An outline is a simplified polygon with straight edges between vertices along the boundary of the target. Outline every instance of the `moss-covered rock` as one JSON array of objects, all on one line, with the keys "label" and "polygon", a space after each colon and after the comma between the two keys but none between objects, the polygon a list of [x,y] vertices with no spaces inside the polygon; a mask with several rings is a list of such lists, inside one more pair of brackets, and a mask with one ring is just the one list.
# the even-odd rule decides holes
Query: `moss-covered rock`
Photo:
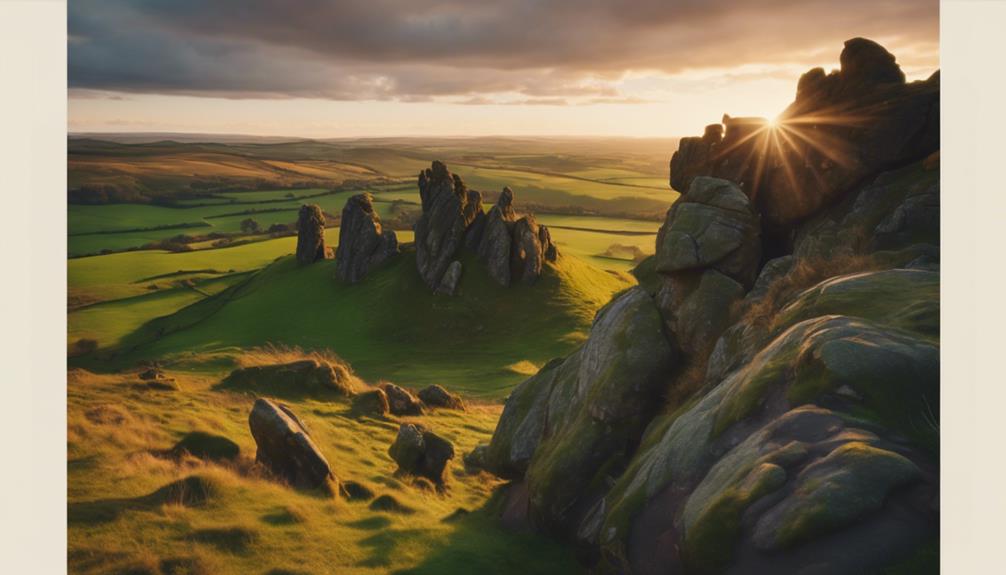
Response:
[{"label": "moss-covered rock", "polygon": [[923,335],[932,340],[939,340],[939,273],[915,269],[889,269],[841,276],[828,279],[802,292],[781,310],[775,324],[779,326],[789,326],[805,319],[827,315],[845,315],[863,318],[875,323],[912,331]]},{"label": "moss-covered rock", "polygon": [[692,181],[688,190],[671,208],[657,238],[655,270],[663,274],[671,274],[687,270],[713,268],[741,283],[749,286],[755,277],[760,257],[760,222],[748,199],[735,183],[722,179],[699,177]]},{"label": "moss-covered rock", "polygon": [[515,390],[508,399],[492,441],[486,452],[487,468],[497,474],[516,478],[526,474],[530,515],[535,524],[559,531],[571,531],[594,501],[590,494],[602,493],[620,472],[655,408],[674,365],[674,351],[664,334],[663,321],[653,300],[641,287],[627,290],[597,313],[589,339],[582,348],[564,360],[551,362]]},{"label": "moss-covered rock", "polygon": [[503,411],[485,455],[486,469],[504,478],[517,478],[522,477],[541,439],[544,429],[549,395],[558,369],[563,363],[563,359],[556,359],[547,364],[536,374],[516,387],[507,398]]},{"label": "moss-covered rock", "polygon": [[919,477],[921,473],[917,466],[899,454],[858,442],[850,442],[842,445],[820,460],[810,465],[801,472],[793,492],[777,505],[765,512],[756,525],[753,538],[758,548],[770,550],[788,547],[847,525],[864,515],[880,508],[891,490]]}]

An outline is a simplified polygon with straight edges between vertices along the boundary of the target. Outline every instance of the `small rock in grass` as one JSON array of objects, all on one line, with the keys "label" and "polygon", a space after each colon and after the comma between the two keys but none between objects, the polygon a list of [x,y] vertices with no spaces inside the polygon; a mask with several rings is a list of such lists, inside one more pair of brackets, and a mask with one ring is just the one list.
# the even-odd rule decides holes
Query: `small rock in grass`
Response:
[{"label": "small rock in grass", "polygon": [[249,418],[249,425],[258,447],[256,460],[287,481],[295,487],[305,489],[320,489],[332,494],[337,493],[338,481],[335,477],[325,457],[314,443],[306,429],[294,413],[284,406],[260,397],[255,403]]},{"label": "small rock in grass", "polygon": [[417,424],[401,424],[395,441],[389,449],[389,454],[398,465],[400,471],[420,477],[425,477],[434,483],[438,488],[442,488],[446,481],[446,470],[450,461],[455,455],[454,447],[451,442]]},{"label": "small rock in grass", "polygon": [[387,396],[390,412],[395,415],[421,415],[423,412],[422,403],[413,394],[401,387],[391,383],[383,383],[380,387]]},{"label": "small rock in grass", "polygon": [[443,387],[439,385],[431,385],[417,393],[418,397],[426,406],[465,410],[464,404],[460,396],[449,392]]},{"label": "small rock in grass", "polygon": [[360,393],[355,396],[352,401],[352,410],[357,413],[362,414],[372,414],[380,416],[387,415],[390,410],[388,397],[384,390],[378,388]]}]

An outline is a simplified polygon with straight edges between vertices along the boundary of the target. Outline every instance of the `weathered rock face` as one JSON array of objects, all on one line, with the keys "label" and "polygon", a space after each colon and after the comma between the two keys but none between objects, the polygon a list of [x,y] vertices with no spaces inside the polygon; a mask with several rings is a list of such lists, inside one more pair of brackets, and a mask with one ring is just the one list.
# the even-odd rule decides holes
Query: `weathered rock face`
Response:
[{"label": "weathered rock face", "polygon": [[386,394],[390,412],[395,415],[421,415],[423,412],[422,403],[413,394],[401,387],[391,383],[384,383],[379,387]]},{"label": "weathered rock face", "polygon": [[431,167],[420,174],[419,179],[420,194],[423,212],[415,226],[415,236],[417,268],[424,281],[434,291],[441,285],[443,276],[462,245],[467,228],[475,219],[476,206],[481,213],[481,196],[476,192],[469,193],[459,176],[450,173],[442,162],[434,161]]},{"label": "weathered rock face", "polygon": [[256,400],[249,418],[249,424],[258,448],[255,460],[266,466],[277,476],[283,478],[295,487],[302,489],[320,489],[331,494],[338,493],[338,481],[334,475],[326,459],[311,439],[309,433],[294,413],[284,406],[262,398]]},{"label": "weathered rock face", "polygon": [[427,406],[461,410],[465,409],[464,403],[459,395],[451,393],[439,385],[432,385],[420,391],[418,395],[420,400]]},{"label": "weathered rock face", "polygon": [[312,204],[302,206],[299,211],[297,224],[298,236],[296,252],[296,260],[302,264],[309,264],[326,258],[326,251],[324,239],[325,223],[324,215],[320,207]]},{"label": "weathered rock face", "polygon": [[670,331],[683,351],[692,356],[703,357],[711,351],[718,337],[729,325],[732,306],[744,296],[745,289],[754,283],[761,257],[760,221],[749,200],[736,184],[719,178],[695,177],[689,189],[668,212],[665,222],[658,233],[654,269],[665,278],[655,296]]},{"label": "weathered rock face", "polygon": [[528,215],[515,222],[512,231],[512,243],[510,249],[510,273],[511,281],[520,281],[528,285],[533,285],[541,274],[545,261],[555,261],[557,252],[547,228],[536,223],[533,215]]},{"label": "weathered rock face", "polygon": [[511,277],[510,257],[512,240],[512,230],[517,219],[516,214],[512,206],[514,196],[512,190],[506,186],[500,195],[497,202],[487,214],[481,240],[477,247],[477,252],[486,265],[490,277],[501,285],[506,286],[510,285]]},{"label": "weathered rock face", "polygon": [[694,177],[702,175],[720,177],[737,182],[753,200],[766,223],[776,229],[788,229],[833,202],[868,175],[923,159],[939,148],[939,74],[926,81],[907,83],[892,55],[872,41],[858,38],[847,41],[841,56],[841,70],[827,74],[821,69],[813,69],[800,79],[796,99],[780,117],[778,129],[758,121],[725,117],[726,133],[710,127],[702,138],[685,138],[671,161],[671,186],[678,190],[688,190]]},{"label": "weathered rock face", "polygon": [[748,287],[752,284],[757,273],[761,255],[760,222],[748,199],[737,185],[727,180],[703,177],[693,179],[687,192],[668,211],[665,222],[658,234],[656,256],[656,272],[668,275],[688,270],[713,269]]},{"label": "weathered rock face", "polygon": [[368,193],[351,196],[342,211],[339,243],[336,253],[336,274],[339,279],[351,283],[355,283],[362,279],[371,270],[375,268],[392,256],[398,253],[399,247],[397,237],[393,230],[383,230],[380,219],[372,205],[372,196]]},{"label": "weathered rock face", "polygon": [[253,366],[232,371],[222,382],[224,386],[267,392],[278,395],[319,395],[332,393],[347,397],[352,396],[355,392],[358,381],[345,366],[312,359],[306,359],[288,363]]},{"label": "weathered rock face", "polygon": [[609,473],[624,466],[627,446],[637,441],[673,367],[674,352],[665,337],[661,319],[653,300],[641,289],[633,288],[601,310],[596,318],[590,337],[581,349],[564,360],[550,362],[536,375],[517,388],[508,398],[495,433],[485,455],[486,468],[504,477],[525,477],[528,500],[524,512],[535,525],[561,532],[566,531],[594,505],[601,494],[597,489],[610,479]]},{"label": "weathered rock face", "polygon": [[389,449],[389,454],[398,465],[400,471],[413,475],[427,478],[439,487],[443,487],[447,481],[447,473],[448,465],[455,455],[454,445],[447,440],[420,425],[414,424],[402,424],[394,442]]},{"label": "weathered rock face", "polygon": [[[907,85],[892,57],[873,43],[856,39],[847,43],[840,73],[811,72],[802,79],[790,116],[794,126],[817,124],[813,135],[857,148],[853,164],[820,164],[817,150],[801,149],[798,183],[815,169],[824,175],[805,191],[821,194],[811,201],[796,194],[790,207],[769,193],[781,157],[755,144],[767,127],[758,119],[725,117],[726,130],[710,128],[704,137],[682,142],[672,174],[688,191],[669,212],[644,284],[619,296],[599,313],[586,344],[569,356],[549,363],[510,394],[490,445],[469,454],[470,464],[514,481],[502,494],[501,519],[505,525],[527,524],[574,538],[593,573],[861,573],[913,571],[919,558],[939,552],[939,154],[916,155],[928,146],[934,112],[919,102],[938,102],[938,79]],[[871,114],[871,124],[834,125],[823,120],[822,101],[844,113]]]}]

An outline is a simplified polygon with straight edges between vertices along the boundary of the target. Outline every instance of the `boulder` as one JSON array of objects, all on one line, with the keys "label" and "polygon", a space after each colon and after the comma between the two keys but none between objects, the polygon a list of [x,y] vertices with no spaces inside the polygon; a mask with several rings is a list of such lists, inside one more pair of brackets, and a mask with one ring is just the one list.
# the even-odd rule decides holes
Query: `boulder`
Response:
[{"label": "boulder", "polygon": [[446,471],[450,461],[456,454],[452,443],[420,425],[414,424],[402,424],[394,442],[389,449],[389,454],[399,467],[399,471],[428,479],[434,483],[438,488],[442,488],[447,480]]},{"label": "boulder", "polygon": [[531,457],[526,474],[529,515],[533,524],[550,531],[570,534],[604,494],[601,487],[613,483],[615,470],[623,468],[629,455],[624,446],[637,443],[664,392],[676,358],[674,350],[666,336],[660,314],[653,300],[642,288],[634,287],[599,310],[587,342],[556,371],[544,413],[543,436]]},{"label": "boulder", "polygon": [[375,388],[355,395],[352,401],[352,410],[360,414],[367,414],[381,416],[387,415],[390,412],[389,401],[387,396],[383,389]]},{"label": "boulder", "polygon": [[344,282],[356,283],[378,266],[399,251],[397,236],[393,230],[383,230],[380,219],[372,204],[372,196],[368,193],[351,196],[347,201],[342,211],[339,242],[335,256],[336,276]]},{"label": "boulder", "polygon": [[221,383],[223,387],[232,387],[290,396],[335,394],[346,398],[354,395],[358,381],[345,366],[315,359],[306,359],[287,363],[252,366],[232,371]]},{"label": "boulder", "polygon": [[256,400],[249,418],[250,429],[257,445],[256,461],[264,465],[274,474],[299,489],[319,489],[331,494],[338,493],[338,481],[334,475],[326,459],[312,440],[307,430],[293,412],[281,404],[260,398]]},{"label": "boulder", "polygon": [[451,393],[439,385],[431,385],[419,392],[418,397],[426,406],[461,410],[465,409],[464,403],[459,395]]},{"label": "boulder", "polygon": [[488,444],[479,444],[470,452],[463,456],[463,461],[466,469],[473,470],[471,469],[478,470],[485,469],[486,465],[488,450]]},{"label": "boulder", "polygon": [[714,269],[706,269],[696,273],[680,273],[666,280],[656,299],[669,328],[681,350],[690,355],[703,357],[712,350],[720,336],[730,325],[733,306],[744,297],[744,287],[736,281]]},{"label": "boulder", "polygon": [[768,226],[778,233],[792,228],[842,197],[850,188],[872,174],[925,158],[939,149],[939,74],[935,74],[926,81],[907,83],[893,56],[877,43],[859,37],[847,41],[840,57],[841,69],[827,74],[820,68],[809,71],[800,80],[795,101],[783,112],[774,126],[758,120],[724,118],[725,135],[719,140],[720,131],[708,128],[703,138],[684,138],[671,161],[671,187],[686,192],[696,176],[712,176],[733,180],[752,200]]},{"label": "boulder", "polygon": [[585,346],[566,358],[550,361],[535,375],[517,387],[508,398],[493,437],[484,455],[485,469],[506,478],[525,478],[525,485],[511,493],[527,500],[523,503],[511,501],[505,505],[525,507],[533,524],[550,530],[567,533],[597,501],[598,489],[612,479],[609,474],[625,465],[625,446],[636,442],[658,401],[675,361],[674,350],[666,338],[661,317],[652,299],[641,287],[629,290],[599,311]]},{"label": "boulder", "polygon": [[[419,180],[422,213],[415,225],[415,238],[417,267],[421,277],[430,288],[435,290],[441,285],[444,274],[462,246],[466,230],[475,218],[475,206],[468,205],[474,200],[459,176],[450,173],[442,162],[434,161],[430,168],[420,173]],[[479,194],[477,211],[481,211],[481,198]]]},{"label": "boulder", "polygon": [[386,394],[390,413],[400,416],[405,415],[421,415],[423,412],[422,403],[413,394],[401,387],[391,383],[382,383],[379,388]]},{"label": "boulder", "polygon": [[757,273],[761,255],[760,222],[747,197],[736,184],[723,179],[703,177],[693,179],[687,192],[670,209],[658,234],[655,266],[658,273],[667,275],[689,270],[712,268],[748,288],[752,284]]},{"label": "boulder", "polygon": [[297,237],[296,258],[300,264],[309,264],[326,258],[325,240],[324,236],[326,224],[324,214],[319,206],[312,204],[302,206],[299,211],[297,226],[298,235]]}]

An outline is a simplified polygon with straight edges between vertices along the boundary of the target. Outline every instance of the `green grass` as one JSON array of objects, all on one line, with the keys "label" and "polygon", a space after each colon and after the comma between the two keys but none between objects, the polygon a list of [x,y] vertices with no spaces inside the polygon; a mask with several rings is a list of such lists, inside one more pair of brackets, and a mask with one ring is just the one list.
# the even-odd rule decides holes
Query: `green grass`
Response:
[{"label": "green grass", "polygon": [[493,283],[475,257],[464,258],[465,271],[456,297],[434,296],[418,277],[412,252],[405,252],[355,286],[336,281],[332,260],[300,268],[292,258],[285,258],[263,270],[241,287],[202,301],[120,337],[122,348],[115,356],[96,361],[104,367],[129,365],[144,358],[184,361],[192,354],[231,355],[243,348],[270,343],[292,345],[318,350],[330,350],[351,362],[359,373],[369,379],[384,379],[415,386],[437,383],[469,395],[500,398],[527,375],[510,367],[525,361],[539,366],[551,358],[567,354],[584,339],[596,310],[610,299],[612,294],[632,284],[629,275],[604,272],[574,257],[562,257],[556,266],[549,266],[535,286],[516,285],[506,289]]},{"label": "green grass", "polygon": [[[378,496],[390,495],[417,511],[409,515],[370,510],[368,503],[328,499],[290,489],[266,477],[252,462],[256,448],[246,420],[255,397],[215,389],[216,379],[169,371],[182,389],[170,393],[139,389],[133,374],[104,376],[71,369],[68,380],[68,560],[70,572],[88,574],[185,572],[222,574],[319,573],[571,573],[579,571],[569,549],[541,537],[506,531],[485,509],[499,481],[485,474],[465,474],[459,456],[490,438],[500,407],[472,406],[467,413],[442,411],[409,420],[421,422],[455,443],[459,455],[452,464],[448,491],[442,495],[416,488],[408,478],[394,476],[396,466],[387,454],[399,421],[352,416],[346,403],[305,400],[284,400],[305,424],[340,480],[362,482]],[[214,462],[188,457],[177,459],[158,455],[193,432],[206,432],[232,440],[241,451],[236,462]],[[191,500],[188,505],[169,502],[164,487],[189,476],[206,491],[205,501]],[[459,509],[470,511],[456,521],[443,521]]]}]

